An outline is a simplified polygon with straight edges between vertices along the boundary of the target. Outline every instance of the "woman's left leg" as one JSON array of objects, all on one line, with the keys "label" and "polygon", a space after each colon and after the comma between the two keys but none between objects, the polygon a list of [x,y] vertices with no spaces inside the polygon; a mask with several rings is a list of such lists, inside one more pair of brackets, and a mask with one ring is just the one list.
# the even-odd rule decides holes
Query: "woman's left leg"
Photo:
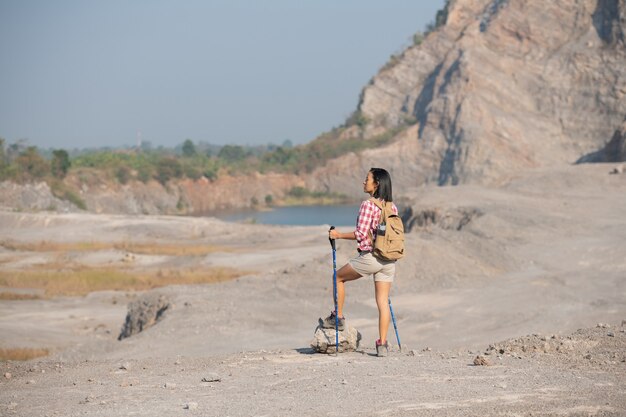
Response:
[{"label": "woman's left leg", "polygon": [[390,313],[388,299],[392,283],[384,281],[375,281],[375,297],[379,312],[379,327],[380,341],[383,346],[386,342],[390,319]]}]

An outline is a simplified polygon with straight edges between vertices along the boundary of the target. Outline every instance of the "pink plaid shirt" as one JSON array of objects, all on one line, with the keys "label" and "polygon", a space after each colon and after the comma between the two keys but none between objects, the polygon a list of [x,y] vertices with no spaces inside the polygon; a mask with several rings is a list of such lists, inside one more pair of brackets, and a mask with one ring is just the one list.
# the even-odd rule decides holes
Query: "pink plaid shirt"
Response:
[{"label": "pink plaid shirt", "polygon": [[[380,220],[381,210],[373,202],[366,200],[361,203],[357,219],[355,234],[359,251],[373,251],[373,244],[368,235],[371,230],[374,241],[376,239],[377,229]],[[394,213],[397,214],[399,209],[391,202]]]}]

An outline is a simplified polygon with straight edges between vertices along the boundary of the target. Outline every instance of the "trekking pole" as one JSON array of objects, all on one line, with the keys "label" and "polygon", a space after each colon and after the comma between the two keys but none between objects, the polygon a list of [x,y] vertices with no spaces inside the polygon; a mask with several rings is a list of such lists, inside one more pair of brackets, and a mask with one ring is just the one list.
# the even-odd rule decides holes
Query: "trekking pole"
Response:
[{"label": "trekking pole", "polygon": [[396,336],[397,341],[399,346],[399,350],[401,351],[401,343],[398,332],[396,321],[391,302],[390,297],[388,297],[388,302],[392,319],[393,324]]},{"label": "trekking pole", "polygon": [[[334,301],[335,321],[336,351],[336,355],[338,355],[338,312],[337,289],[337,283],[336,260],[336,249],[335,240],[328,237],[332,248],[333,262],[333,291]],[[335,226],[331,226],[329,231],[335,229]]]}]

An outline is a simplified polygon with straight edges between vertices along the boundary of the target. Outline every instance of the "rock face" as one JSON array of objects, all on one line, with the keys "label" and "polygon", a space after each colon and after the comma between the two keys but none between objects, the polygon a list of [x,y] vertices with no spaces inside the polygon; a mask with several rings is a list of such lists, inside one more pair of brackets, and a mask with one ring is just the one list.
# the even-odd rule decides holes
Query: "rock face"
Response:
[{"label": "rock face", "polygon": [[[83,200],[89,212],[113,214],[183,214],[200,215],[222,210],[237,209],[247,209],[265,206],[268,195],[274,200],[282,198],[294,187],[306,185],[303,179],[295,175],[266,173],[242,176],[223,176],[213,182],[203,178],[196,180],[185,179],[169,182],[165,187],[154,180],[147,183],[135,182],[123,185],[100,178],[90,178],[88,184],[83,182],[77,177],[66,179],[73,189],[80,190],[75,194]],[[54,197],[48,185],[44,182],[33,184],[17,184],[7,181],[0,183],[0,207],[29,211],[48,210],[67,212],[82,211],[71,203]]]},{"label": "rock face", "polygon": [[155,293],[147,293],[129,304],[128,311],[124,324],[118,337],[119,340],[129,337],[142,331],[152,326],[162,319],[166,311],[170,306],[169,300],[163,295]]},{"label": "rock face", "polygon": [[[314,337],[310,344],[315,351],[321,353],[331,354],[336,352],[336,338],[335,329],[325,329],[320,326],[318,326],[315,331]],[[346,324],[344,330],[339,332],[339,345],[338,349],[339,353],[354,351],[358,348],[361,338],[361,334],[353,327]]]},{"label": "rock face", "polygon": [[621,124],[626,110],[626,0],[453,0],[449,2],[447,23],[428,35],[420,45],[408,48],[394,63],[381,70],[363,90],[358,110],[369,122],[363,130],[364,137],[370,137],[384,130],[400,126],[409,118],[418,122],[399,134],[396,142],[386,147],[343,157],[316,171],[309,181],[323,189],[349,193],[348,181],[354,194],[354,179],[359,180],[371,166],[388,167],[397,186],[404,187],[423,184],[498,183],[520,170],[535,167],[573,163],[586,154],[599,150]]},{"label": "rock face", "polygon": [[80,210],[71,203],[67,201],[61,200],[54,196],[48,184],[44,182],[20,185],[6,180],[0,183],[0,207],[4,207],[17,210],[53,210],[63,212],[73,212]]}]

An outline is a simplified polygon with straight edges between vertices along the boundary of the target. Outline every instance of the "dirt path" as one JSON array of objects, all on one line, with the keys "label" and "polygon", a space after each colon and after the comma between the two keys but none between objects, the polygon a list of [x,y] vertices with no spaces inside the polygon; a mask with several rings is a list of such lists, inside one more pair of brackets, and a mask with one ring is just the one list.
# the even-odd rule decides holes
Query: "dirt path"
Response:
[{"label": "dirt path", "polygon": [[[406,237],[409,254],[400,264],[392,295],[402,340],[413,355],[397,353],[382,361],[370,355],[378,333],[372,283],[367,278],[348,284],[346,317],[363,335],[362,351],[335,358],[309,354],[308,347],[318,318],[332,308],[332,267],[325,227],[280,227],[228,224],[212,219],[137,216],[57,215],[46,213],[0,213],[2,238],[23,242],[78,242],[98,239],[112,242],[132,240],[169,244],[220,245],[221,250],[198,256],[135,256],[136,269],[235,266],[250,271],[247,276],[214,285],[172,286],[154,290],[170,298],[172,305],[158,325],[120,342],[116,338],[125,316],[125,304],[137,294],[118,292],[91,293],[88,297],[0,302],[0,347],[52,347],[50,358],[26,363],[3,363],[3,372],[11,372],[11,378],[0,378],[0,415],[67,415],[275,415],[626,415],[626,348],[622,322],[626,317],[626,176],[609,175],[609,164],[533,172],[499,188],[472,187],[426,188],[406,192],[414,211],[437,210],[443,218],[464,209],[478,214],[460,229],[447,227],[444,221],[416,228]],[[51,252],[0,250],[0,270],[49,262]],[[120,261],[125,252],[107,249],[72,254],[72,261],[87,267]],[[487,357],[493,366],[471,366],[474,358],[499,341],[531,334],[545,334],[505,343],[503,353],[493,350]],[[338,266],[354,254],[354,242],[338,242]],[[567,336],[581,327],[588,330],[571,338]],[[220,382],[201,382],[216,373]],[[595,327],[599,323],[610,323],[611,327]]]}]

